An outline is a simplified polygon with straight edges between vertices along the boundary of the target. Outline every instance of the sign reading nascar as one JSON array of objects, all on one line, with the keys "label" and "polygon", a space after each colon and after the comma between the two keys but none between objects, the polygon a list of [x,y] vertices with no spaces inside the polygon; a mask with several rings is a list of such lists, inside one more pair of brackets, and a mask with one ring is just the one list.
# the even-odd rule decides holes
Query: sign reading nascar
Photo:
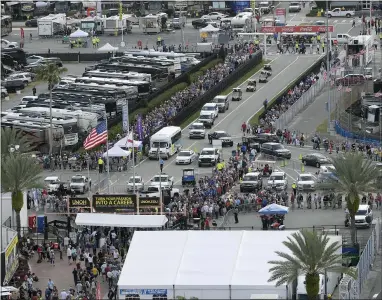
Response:
[{"label": "sign reading nascar", "polygon": [[97,212],[136,212],[136,207],[137,199],[136,195],[123,195],[113,194],[111,195],[93,195],[93,208]]}]

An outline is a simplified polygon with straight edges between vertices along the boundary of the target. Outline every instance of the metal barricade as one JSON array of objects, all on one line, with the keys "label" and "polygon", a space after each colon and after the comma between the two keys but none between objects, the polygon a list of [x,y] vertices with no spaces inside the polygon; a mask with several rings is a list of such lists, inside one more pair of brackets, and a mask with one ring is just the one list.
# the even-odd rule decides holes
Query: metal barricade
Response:
[{"label": "metal barricade", "polygon": [[282,130],[287,127],[288,124],[293,120],[295,116],[307,106],[314,101],[315,97],[321,92],[325,84],[323,77],[321,75],[317,82],[313,85],[285,112],[275,121],[275,127]]}]

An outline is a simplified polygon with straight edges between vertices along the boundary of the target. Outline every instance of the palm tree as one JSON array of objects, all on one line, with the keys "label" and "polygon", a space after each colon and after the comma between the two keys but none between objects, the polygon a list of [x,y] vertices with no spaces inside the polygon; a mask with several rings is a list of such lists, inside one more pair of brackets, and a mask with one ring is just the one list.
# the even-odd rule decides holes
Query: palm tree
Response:
[{"label": "palm tree", "polygon": [[331,190],[336,192],[345,194],[346,205],[349,212],[351,229],[351,240],[354,245],[356,242],[356,238],[355,215],[358,210],[360,202],[360,195],[375,191],[377,188],[376,180],[379,173],[377,166],[370,160],[364,159],[363,154],[353,153],[346,153],[333,159],[333,165],[335,169],[332,176],[326,181],[318,185],[318,189]]},{"label": "palm tree", "polygon": [[18,145],[19,147],[18,151],[22,153],[24,153],[28,152],[32,150],[31,143],[31,142],[28,137],[29,136],[23,135],[21,131],[13,128],[7,127],[3,128],[1,128],[1,151],[2,155],[6,155],[9,153],[9,149],[11,145]]},{"label": "palm tree", "polygon": [[18,152],[14,152],[2,157],[1,172],[1,183],[3,192],[10,192],[12,199],[12,207],[15,211],[16,215],[16,224],[19,237],[21,231],[20,212],[24,203],[23,192],[29,189],[42,187],[40,174],[42,173],[42,169],[36,162],[35,158],[29,155]]},{"label": "palm tree", "polygon": [[289,249],[291,253],[287,253],[276,251],[276,254],[284,260],[270,261],[268,263],[274,266],[269,270],[272,274],[268,282],[276,281],[276,286],[293,283],[297,280],[299,275],[305,275],[305,282],[308,299],[313,300],[318,299],[319,289],[320,275],[324,275],[327,272],[343,273],[355,277],[355,271],[351,268],[342,267],[342,260],[341,249],[342,245],[338,242],[331,243],[327,235],[319,234],[315,231],[303,229],[301,231],[293,233],[283,244]]},{"label": "palm tree", "polygon": [[61,79],[60,76],[62,73],[67,72],[67,68],[60,67],[53,63],[45,65],[44,65],[39,68],[38,69],[36,73],[38,81],[39,79],[48,83],[48,87],[50,94],[50,120],[49,143],[49,153],[51,156],[53,147],[52,126],[52,90],[55,84],[59,83]]}]

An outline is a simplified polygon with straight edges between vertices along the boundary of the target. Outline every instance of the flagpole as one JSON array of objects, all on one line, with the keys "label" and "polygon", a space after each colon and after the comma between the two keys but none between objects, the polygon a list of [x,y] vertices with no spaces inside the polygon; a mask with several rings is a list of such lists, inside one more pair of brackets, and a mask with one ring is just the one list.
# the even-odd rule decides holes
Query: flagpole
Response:
[{"label": "flagpole", "polygon": [[[107,135],[106,146],[107,150],[106,152],[107,166],[107,176],[108,186],[107,184],[108,188],[108,194],[110,194],[110,175],[109,168],[110,170],[109,156],[108,152],[109,148],[109,144],[108,133]],[[107,115],[105,119],[106,125],[106,131],[108,127]]]}]

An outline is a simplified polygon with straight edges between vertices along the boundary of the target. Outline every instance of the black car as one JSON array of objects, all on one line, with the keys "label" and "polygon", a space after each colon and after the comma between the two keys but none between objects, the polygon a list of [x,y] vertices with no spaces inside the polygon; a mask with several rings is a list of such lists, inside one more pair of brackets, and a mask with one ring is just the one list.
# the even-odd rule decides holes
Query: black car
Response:
[{"label": "black car", "polygon": [[215,140],[221,140],[222,142],[222,146],[233,146],[233,141],[230,135],[228,134],[224,131],[216,131],[212,133],[209,133],[208,135],[208,139],[210,144],[212,144],[212,141]]},{"label": "black car", "polygon": [[28,27],[37,27],[38,25],[37,19],[30,19],[32,20],[28,20],[25,22],[25,26]]},{"label": "black car", "polygon": [[291,157],[291,152],[287,149],[281,144],[279,143],[269,142],[261,145],[261,147],[260,152],[266,155],[270,155],[275,157],[276,158],[290,159]]},{"label": "black car", "polygon": [[208,25],[206,20],[204,19],[197,19],[192,21],[192,25],[195,29],[202,28],[206,27]]},{"label": "black car", "polygon": [[247,136],[243,137],[243,142],[246,142],[247,144],[255,143],[264,144],[262,143],[272,142],[277,143],[280,141],[279,136],[278,138],[276,134],[268,133],[262,133],[251,136]]},{"label": "black car", "polygon": [[314,153],[310,154],[307,154],[302,157],[302,162],[304,165],[313,166],[319,168],[321,165],[326,164],[330,164],[332,163],[331,160],[322,154],[318,153]]},{"label": "black car", "polygon": [[8,92],[15,92],[18,90],[22,90],[24,89],[26,85],[23,81],[24,80],[16,79],[14,80],[6,80],[2,81],[2,85],[7,91]]}]

